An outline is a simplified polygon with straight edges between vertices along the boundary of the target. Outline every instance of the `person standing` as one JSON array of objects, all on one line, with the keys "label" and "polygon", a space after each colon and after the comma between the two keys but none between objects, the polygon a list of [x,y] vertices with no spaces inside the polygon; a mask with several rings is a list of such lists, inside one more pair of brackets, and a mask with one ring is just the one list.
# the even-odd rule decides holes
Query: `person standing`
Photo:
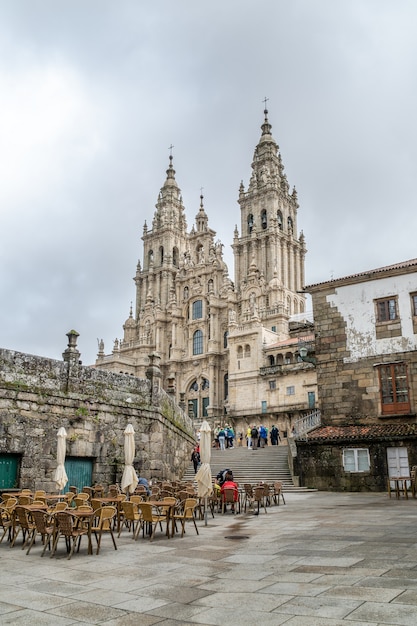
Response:
[{"label": "person standing", "polygon": [[251,430],[252,450],[256,450],[258,446],[258,437],[259,435],[258,430],[254,424],[251,429]]},{"label": "person standing", "polygon": [[199,451],[197,447],[195,447],[192,453],[191,458],[194,468],[194,472],[197,473],[198,466],[200,463],[200,455]]},{"label": "person standing", "polygon": [[273,424],[270,434],[271,445],[278,445],[279,433],[279,432],[276,426],[274,425]]},{"label": "person standing", "polygon": [[248,426],[246,434],[247,444],[248,449],[250,449],[252,445],[251,432],[251,428],[252,427]]},{"label": "person standing", "polygon": [[225,450],[225,432],[223,428],[221,428],[218,433],[218,437],[220,448],[221,450]]}]

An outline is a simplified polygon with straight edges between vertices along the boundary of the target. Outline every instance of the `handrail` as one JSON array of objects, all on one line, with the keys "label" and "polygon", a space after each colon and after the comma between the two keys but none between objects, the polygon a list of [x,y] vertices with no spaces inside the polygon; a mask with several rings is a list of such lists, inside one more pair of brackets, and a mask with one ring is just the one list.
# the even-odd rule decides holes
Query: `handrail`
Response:
[{"label": "handrail", "polygon": [[317,409],[297,420],[294,424],[293,430],[293,434],[295,439],[307,439],[307,434],[312,430],[320,426],[321,424],[321,414],[319,409]]}]

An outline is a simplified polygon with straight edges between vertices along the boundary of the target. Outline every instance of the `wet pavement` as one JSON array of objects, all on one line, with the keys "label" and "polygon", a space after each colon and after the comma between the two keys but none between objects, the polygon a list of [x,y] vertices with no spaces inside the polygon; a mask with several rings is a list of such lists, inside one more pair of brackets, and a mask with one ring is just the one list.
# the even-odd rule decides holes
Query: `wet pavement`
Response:
[{"label": "wet pavement", "polygon": [[185,537],[168,539],[158,529],[153,543],[143,537],[134,542],[126,529],[117,541],[118,551],[114,550],[109,536],[103,537],[100,555],[87,556],[87,541],[82,542],[80,552],[67,561],[63,542],[54,558],[40,557],[41,547],[38,541],[27,556],[19,540],[14,548],[4,540],[0,547],[0,624],[50,625],[105,624],[109,626],[150,625],[176,626],[192,624],[225,626],[229,625],[346,626],[390,625],[417,626],[417,499],[391,499],[385,494],[339,494],[313,492],[286,494],[286,505],[273,506],[255,516],[252,512],[234,516],[229,512],[198,522],[198,537],[192,524],[188,524]]}]

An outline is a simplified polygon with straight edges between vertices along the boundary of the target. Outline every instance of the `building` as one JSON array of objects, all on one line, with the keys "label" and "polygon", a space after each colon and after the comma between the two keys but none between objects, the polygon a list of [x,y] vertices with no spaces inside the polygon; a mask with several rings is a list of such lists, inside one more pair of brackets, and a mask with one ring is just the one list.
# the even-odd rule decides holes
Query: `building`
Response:
[{"label": "building", "polygon": [[349,490],[386,490],[388,477],[409,476],[417,459],[417,258],[409,261],[306,287],[312,297],[315,326],[315,355],[322,426],[308,433],[305,440],[297,440],[298,471],[304,484],[322,489]]},{"label": "building", "polygon": [[[143,226],[143,259],[135,268],[136,303],[123,327],[123,339],[115,341],[112,353],[106,355],[102,341],[95,367],[144,377],[150,352],[159,354],[163,388],[199,422],[207,417],[213,424],[228,420],[241,430],[253,422],[278,423],[281,430],[287,432],[294,421],[309,409],[316,388],[314,368],[300,361],[296,341],[285,352],[291,355],[291,363],[277,361],[274,374],[266,370],[278,348],[291,338],[290,321],[296,319],[300,328],[307,326],[303,288],[306,247],[303,233],[298,234],[297,223],[298,204],[296,190],[290,190],[278,146],[272,135],[266,109],[261,135],[254,152],[251,177],[246,190],[242,182],[239,189],[240,231],[236,225],[233,237],[234,282],[230,277],[223,255],[221,242],[215,239],[216,232],[210,228],[202,196],[193,227],[188,231],[182,195],[176,180],[171,154],[165,181],[159,193],[151,227]],[[285,389],[297,389],[285,402]]]}]

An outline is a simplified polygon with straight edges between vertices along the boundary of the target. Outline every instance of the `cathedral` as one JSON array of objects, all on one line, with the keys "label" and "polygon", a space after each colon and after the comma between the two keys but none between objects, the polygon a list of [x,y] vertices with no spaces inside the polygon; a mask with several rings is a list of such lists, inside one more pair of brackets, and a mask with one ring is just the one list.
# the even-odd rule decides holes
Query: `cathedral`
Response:
[{"label": "cathedral", "polygon": [[112,353],[106,355],[101,341],[95,367],[144,378],[150,362],[158,361],[162,376],[161,385],[196,421],[196,428],[203,418],[215,425],[228,423],[244,433],[251,424],[277,425],[284,437],[303,414],[314,408],[317,387],[314,366],[300,358],[299,345],[314,347],[313,322],[307,313],[303,290],[306,247],[303,233],[298,234],[297,223],[298,200],[295,188],[290,190],[278,146],[272,135],[266,108],[260,138],[254,150],[251,175],[247,189],[241,181],[239,190],[240,228],[236,225],[233,236],[234,281],[230,276],[222,251],[223,246],[210,227],[202,196],[194,224],[188,229],[182,195],[178,185],[171,155],[165,181],[159,193],[151,227],[143,226],[143,259],[138,262],[135,276],[136,302],[123,326],[123,339],[115,340]]}]

